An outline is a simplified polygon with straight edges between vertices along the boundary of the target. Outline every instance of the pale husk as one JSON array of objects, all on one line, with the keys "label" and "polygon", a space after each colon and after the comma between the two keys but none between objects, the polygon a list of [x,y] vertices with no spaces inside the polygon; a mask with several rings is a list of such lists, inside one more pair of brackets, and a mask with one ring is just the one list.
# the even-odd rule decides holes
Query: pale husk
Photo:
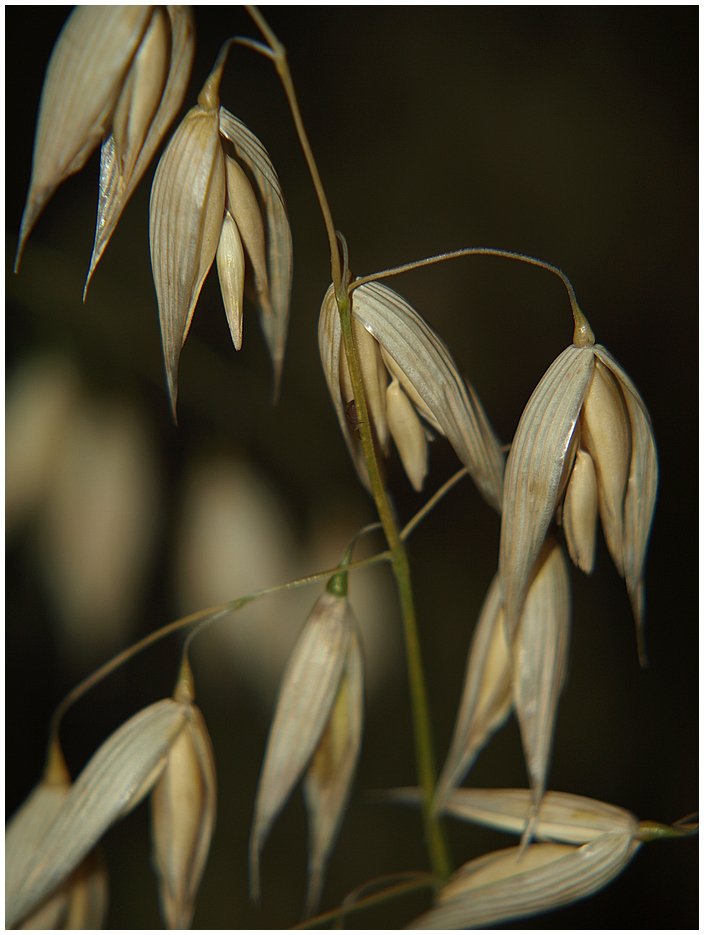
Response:
[{"label": "pale husk", "polygon": [[598,509],[598,500],[597,479],[593,461],[587,451],[578,450],[571,475],[566,491],[562,514],[562,524],[570,556],[575,564],[586,573],[590,575],[594,568],[596,548],[596,532]]},{"label": "pale husk", "polygon": [[605,833],[580,847],[551,843],[532,844],[524,853],[520,847],[495,852],[467,863],[440,893],[435,907],[411,924],[410,928],[457,928],[484,927],[518,918],[524,918],[574,902],[596,892],[616,877],[623,870],[640,846],[630,833]]},{"label": "pale husk", "polygon": [[25,869],[18,887],[6,900],[6,927],[13,927],[43,902],[45,898],[63,882],[84,859],[111,824],[134,808],[151,789],[164,767],[168,750],[188,718],[188,706],[169,699],[164,699],[136,714],[108,738],[93,756],[65,796],[52,823]]},{"label": "pale husk", "polygon": [[[501,446],[472,387],[465,383],[445,345],[410,305],[391,289],[377,282],[363,284],[352,293],[352,315],[379,343],[384,361],[420,414],[436,429],[446,435],[486,500],[500,512],[504,462]],[[318,330],[319,348],[326,380],[345,441],[362,483],[369,489],[369,480],[360,448],[354,444],[345,415],[345,408],[340,389],[340,352],[341,328],[333,287],[329,286],[322,302]]]},{"label": "pale husk", "polygon": [[[14,899],[19,888],[23,884],[27,869],[35,857],[45,835],[61,808],[70,788],[70,778],[59,742],[55,741],[50,751],[44,777],[13,816],[6,827],[5,864],[5,897],[8,902]],[[90,928],[101,928],[107,907],[107,871],[100,846],[94,848],[73,873],[22,921],[18,927],[24,929]]]},{"label": "pale husk", "polygon": [[159,162],[153,183],[150,202],[150,244],[153,275],[157,296],[168,389],[174,415],[176,407],[178,363],[203,282],[215,258],[224,218],[226,185],[224,156],[219,136],[217,111],[196,106],[188,112]]},{"label": "pale husk", "polygon": [[237,226],[230,213],[226,210],[216,254],[218,275],[226,317],[235,349],[240,351],[242,344],[243,310],[245,271],[245,259],[244,250]]},{"label": "pale husk", "polygon": [[501,510],[504,457],[500,444],[473,389],[462,377],[447,347],[421,317],[400,295],[381,283],[373,282],[361,286],[352,293],[352,313],[372,334],[386,353],[395,361],[447,437],[485,499],[497,510]]},{"label": "pale husk", "polygon": [[337,306],[334,295],[334,288],[331,284],[324,296],[320,312],[318,326],[318,338],[322,367],[344,440],[359,478],[368,491],[372,490],[360,444],[355,444],[345,413],[346,401],[343,397],[341,385],[342,376],[345,371],[346,361],[341,350],[342,335]]},{"label": "pale husk", "polygon": [[387,388],[386,393],[388,425],[407,475],[417,493],[422,490],[428,467],[428,447],[424,429],[411,402],[404,392],[398,381],[394,379]]},{"label": "pale husk", "polygon": [[592,456],[597,476],[598,501],[602,527],[607,545],[619,572],[623,577],[622,550],[625,495],[631,457],[630,428],[626,407],[618,382],[608,369],[597,359],[594,375],[584,401],[581,416],[581,446]]},{"label": "pale husk", "polygon": [[269,735],[256,798],[250,841],[250,897],[259,899],[259,855],[275,819],[312,758],[330,716],[347,660],[353,626],[353,615],[347,600],[326,592],[316,602],[295,645],[284,674]]},{"label": "pale husk", "polygon": [[499,565],[509,639],[513,638],[519,619],[531,572],[556,509],[564,463],[585,395],[589,386],[595,365],[593,348],[569,346],[552,364],[541,380],[526,406],[520,419],[507,461],[504,483]]},{"label": "pale husk", "polygon": [[[636,817],[625,809],[578,795],[547,791],[540,805],[534,829],[535,840],[550,841],[578,845],[584,844],[607,832],[617,832],[634,835],[638,824]],[[532,808],[533,791],[526,789],[486,789],[461,788],[452,790],[445,801],[444,813],[453,817],[522,836]]]},{"label": "pale husk", "polygon": [[263,205],[266,222],[267,260],[270,307],[259,304],[260,322],[274,370],[273,399],[278,395],[286,343],[293,272],[293,252],[292,237],[285,202],[279,181],[268,153],[259,140],[244,124],[221,106],[219,114],[221,135],[234,146],[238,158],[250,170]]},{"label": "pale husk", "polygon": [[153,865],[159,880],[159,893],[163,916],[171,929],[189,928],[195,907],[195,899],[206,864],[215,823],[217,795],[216,769],[210,737],[200,710],[191,704],[188,711],[188,722],[170,748],[166,766],[152,792]]},{"label": "pale husk", "polygon": [[41,782],[37,784],[24,802],[11,818],[6,827],[5,844],[5,892],[6,904],[13,901],[22,885],[44,835],[53,822],[65,799],[71,784],[69,774],[59,747],[54,747],[48,770]]},{"label": "pale husk", "polygon": [[69,909],[65,924],[65,929],[103,929],[108,906],[108,876],[102,846],[97,845],[75,872],[68,882],[71,886]]},{"label": "pale husk", "polygon": [[618,380],[624,397],[630,422],[631,438],[631,459],[624,507],[623,556],[622,564],[628,591],[636,621],[639,651],[641,663],[645,664],[645,654],[643,633],[645,606],[644,569],[648,543],[654,514],[658,483],[658,460],[651,420],[642,398],[628,376],[605,348],[597,344],[594,349],[597,358],[608,367]]},{"label": "pale husk", "polygon": [[473,764],[478,754],[496,730],[505,722],[512,708],[513,698],[511,687],[511,662],[506,640],[499,577],[497,573],[491,583],[478,618],[467,659],[465,679],[451,746],[436,788],[433,810],[441,810],[452,789],[461,783]]},{"label": "pale husk", "polygon": [[[570,581],[566,559],[562,547],[550,536],[543,547],[533,572],[520,621],[511,649],[513,662],[512,689],[533,796],[533,804],[536,809],[542,799],[551,752],[559,697],[566,674],[572,614]],[[527,826],[526,835],[532,830]]]},{"label": "pale husk", "polygon": [[102,142],[101,153],[98,207],[95,240],[84,293],[84,298],[91,278],[114,231],[123,210],[145,172],[182,104],[190,77],[195,47],[195,27],[191,7],[170,5],[165,8],[170,21],[171,39],[168,73],[158,106],[149,124],[147,133],[128,171],[124,172],[115,150],[115,141],[112,133]]},{"label": "pale husk", "polygon": [[26,917],[18,928],[25,930],[50,929],[98,929],[103,927],[107,911],[108,891],[107,870],[101,847],[97,845],[69,878],[42,903],[30,916]]},{"label": "pale husk", "polygon": [[306,901],[306,916],[313,915],[317,910],[322,892],[326,865],[336,841],[348,803],[361,747],[364,716],[364,675],[362,649],[356,625],[352,631],[346,667],[331,715],[304,779],[303,790],[309,822],[308,887]]},{"label": "pale husk", "polygon": [[48,65],[41,97],[34,146],[31,182],[21,224],[15,269],[18,265],[25,242],[39,215],[58,186],[71,175],[80,170],[105,133],[124,78],[151,15],[151,6],[79,6],[71,14],[57,40]]},{"label": "pale husk", "polygon": [[130,174],[162,96],[168,72],[170,45],[170,29],[165,11],[160,7],[155,7],[125,79],[112,118],[112,130],[121,171],[125,176]]},{"label": "pale husk", "polygon": [[257,198],[246,174],[236,160],[226,155],[225,159],[227,182],[227,207],[237,226],[247,255],[251,262],[254,275],[255,288],[259,302],[268,306],[270,302],[266,258],[266,249],[264,225]]}]

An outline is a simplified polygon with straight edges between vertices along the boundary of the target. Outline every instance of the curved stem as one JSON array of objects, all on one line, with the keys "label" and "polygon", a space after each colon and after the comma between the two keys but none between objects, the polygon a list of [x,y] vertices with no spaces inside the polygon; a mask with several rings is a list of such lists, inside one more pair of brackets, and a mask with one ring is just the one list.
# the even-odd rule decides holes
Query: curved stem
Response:
[{"label": "curved stem", "polygon": [[[147,635],[141,640],[117,654],[79,683],[66,695],[56,708],[52,716],[49,731],[49,759],[58,737],[58,731],[62,717],[71,706],[97,684],[123,664],[143,650],[176,631],[199,623],[187,639],[187,646],[191,644],[193,638],[208,626],[249,603],[262,597],[281,591],[293,589],[325,579],[329,578],[337,572],[337,568],[310,575],[279,585],[263,589],[233,601],[197,612],[170,623]],[[348,565],[346,570],[352,570],[391,560],[392,556],[390,552],[384,552]],[[364,528],[357,536],[368,530]]]},{"label": "curved stem", "polygon": [[[576,299],[574,289],[568,277],[557,266],[525,254],[493,248],[477,247],[475,248],[466,248],[441,254],[385,270],[363,277],[356,278],[350,285],[350,292],[362,285],[451,259],[475,255],[494,256],[518,261],[544,269],[556,275],[562,282],[567,290],[575,324],[575,345],[584,346],[577,338],[577,334],[583,335],[583,342],[594,344],[594,336],[584,315]],[[591,333],[591,341],[588,340]]]},{"label": "curved stem", "polygon": [[269,44],[270,55],[283,86],[299,139],[308,167],[323,217],[330,246],[332,279],[337,290],[341,282],[341,269],[340,260],[332,215],[302,119],[293,82],[288,65],[286,49],[277,37],[259,10],[254,6],[246,6],[247,11]]},{"label": "curved stem", "polygon": [[49,744],[50,750],[57,737],[61,719],[69,708],[92,688],[135,655],[172,633],[178,630],[199,622],[212,622],[225,616],[237,608],[231,604],[227,604],[197,612],[166,625],[148,635],[110,659],[78,684],[65,696],[56,708],[52,716],[49,732],[50,738]]},{"label": "curved stem", "polygon": [[442,881],[431,874],[420,872],[403,874],[395,874],[377,881],[359,887],[355,894],[367,888],[375,883],[384,882],[390,879],[401,881],[367,897],[348,902],[349,896],[340,908],[323,913],[293,927],[295,929],[306,929],[335,920],[343,920],[345,916],[363,910],[422,888],[432,888],[437,890]]}]

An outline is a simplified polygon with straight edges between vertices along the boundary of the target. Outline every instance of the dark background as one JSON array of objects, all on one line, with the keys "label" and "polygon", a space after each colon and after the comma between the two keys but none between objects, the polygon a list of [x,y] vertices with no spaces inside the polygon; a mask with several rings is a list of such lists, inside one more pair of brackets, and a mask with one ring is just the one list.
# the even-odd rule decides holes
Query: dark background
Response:
[{"label": "dark background", "polygon": [[[287,50],[306,125],[336,222],[348,239],[352,270],[358,275],[461,246],[494,246],[535,255],[565,269],[596,335],[633,378],[651,412],[660,458],[660,491],[648,558],[646,635],[650,667],[639,670],[630,604],[600,535],[596,570],[590,580],[573,569],[574,621],[570,679],[560,705],[549,787],[620,804],[643,818],[672,822],[698,807],[698,385],[697,380],[698,12],[697,8],[305,8],[265,11]],[[57,192],[32,234],[18,278],[10,271],[29,178],[35,121],[46,62],[68,11],[57,8],[6,7],[6,374],[39,347],[69,351],[94,392],[137,400],[151,421],[171,498],[191,451],[200,447],[244,451],[277,484],[302,532],[311,514],[348,498],[362,525],[373,518],[371,505],[360,492],[330,406],[317,355],[317,314],[330,275],[324,230],[281,89],[271,65],[247,50],[232,50],[223,81],[221,100],[263,140],[277,168],[290,210],[296,269],[281,404],[268,407],[270,368],[249,306],[243,351],[236,357],[229,340],[215,276],[206,282],[180,365],[178,431],[169,420],[148,248],[148,201],[153,165],[131,201],[95,275],[86,306],[80,300],[93,241],[99,155]],[[393,283],[439,332],[475,386],[501,438],[509,442],[529,393],[572,336],[569,306],[562,285],[547,273],[498,259],[472,258],[405,275]],[[263,852],[263,908],[256,912],[247,901],[246,862],[251,812],[269,719],[237,685],[227,695],[210,687],[195,658],[198,699],[213,738],[219,777],[218,822],[193,924],[196,928],[285,927],[299,921],[305,887],[305,817],[299,792],[294,793]],[[496,566],[499,520],[466,482],[439,506],[412,538],[410,549],[439,764],[449,744],[473,622]],[[322,909],[332,908],[355,886],[378,874],[428,867],[418,815],[369,804],[364,790],[415,782],[407,688],[399,677],[367,711],[363,752],[350,809],[329,869]],[[72,682],[55,664],[51,612],[37,581],[31,529],[8,541],[6,588],[6,810],[10,816],[40,777],[48,717]],[[532,921],[539,928],[691,928],[698,926],[698,844],[690,841],[647,844],[617,882],[586,902]],[[172,691],[178,646],[170,641],[133,662],[66,717],[62,737],[74,775],[108,733],[137,710]],[[145,804],[105,837],[111,887],[110,928],[159,927],[156,890],[149,866],[148,812]],[[196,65],[182,112],[192,105],[223,40],[232,33],[257,34],[242,10],[198,8]],[[517,727],[512,719],[480,757],[470,777],[471,785],[520,786],[526,783]],[[170,528],[167,520],[140,625],[144,634],[178,615],[167,574]],[[503,836],[448,822],[455,864],[512,842]],[[425,906],[422,895],[355,918],[354,925],[400,926]],[[433,443],[426,494],[438,487],[458,466],[447,442]],[[388,476],[404,521],[421,505],[394,459]]]}]

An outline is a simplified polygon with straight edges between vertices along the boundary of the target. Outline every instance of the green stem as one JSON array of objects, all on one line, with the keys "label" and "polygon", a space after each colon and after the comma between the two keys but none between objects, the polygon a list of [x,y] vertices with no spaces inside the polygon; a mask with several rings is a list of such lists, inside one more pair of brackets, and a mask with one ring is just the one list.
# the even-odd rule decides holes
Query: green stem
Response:
[{"label": "green stem", "polygon": [[271,58],[282,83],[314,186],[330,243],[332,279],[341,320],[344,345],[352,382],[363,452],[377,509],[392,555],[392,568],[398,587],[403,620],[412,706],[418,778],[424,793],[423,815],[427,845],[434,874],[445,880],[450,874],[449,851],[438,819],[430,811],[436,780],[433,746],[424,677],[412,595],[409,563],[403,542],[399,534],[380,474],[369,422],[367,405],[352,331],[347,259],[344,238],[339,237],[344,258],[342,265],[332,216],[304,126],[286,56],[286,51],[260,11],[255,6],[247,6],[247,10],[268,44],[268,51],[255,44],[248,43]]},{"label": "green stem", "polygon": [[351,304],[345,281],[336,293],[344,345],[352,383],[363,452],[377,509],[392,556],[391,564],[398,590],[403,623],[414,732],[416,761],[419,784],[424,792],[423,813],[426,841],[433,873],[445,880],[451,872],[449,852],[439,820],[430,810],[437,777],[426,689],[414,606],[408,557],[397,527],[381,476],[373,440],[359,363],[352,331]]}]

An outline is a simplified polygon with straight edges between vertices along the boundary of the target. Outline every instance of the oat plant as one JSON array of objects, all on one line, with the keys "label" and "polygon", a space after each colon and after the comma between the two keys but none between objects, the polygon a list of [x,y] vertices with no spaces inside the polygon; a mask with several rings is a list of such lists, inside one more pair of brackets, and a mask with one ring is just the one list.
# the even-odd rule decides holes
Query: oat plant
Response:
[{"label": "oat plant", "polygon": [[[40,364],[8,391],[7,771],[45,740],[41,720],[51,712],[43,768],[37,752],[9,793],[6,832],[6,927],[143,927],[160,921],[169,928],[321,926],[441,928],[485,927],[539,916],[539,924],[582,927],[693,923],[696,831],[692,718],[694,587],[684,574],[693,521],[684,479],[687,399],[668,385],[689,386],[691,359],[674,315],[642,310],[654,259],[636,246],[627,265],[611,232],[579,239],[581,203],[560,204],[560,160],[541,137],[538,103],[578,99],[585,87],[566,68],[548,89],[530,67],[513,89],[509,43],[530,43],[533,13],[406,10],[79,7],[69,15],[45,64],[32,57],[7,79],[36,73],[37,129],[19,235],[7,237],[9,356],[14,367],[28,341],[14,317],[27,317],[42,346],[73,346],[96,387],[149,396],[164,444],[182,464],[194,449],[232,447],[275,477],[298,513],[300,553],[306,528],[344,517],[345,534],[324,562],[179,617],[175,599],[156,600],[179,527],[163,509],[164,553],[136,640],[126,630],[100,664],[71,663],[39,693],[41,650],[24,648],[16,632],[47,611],[60,571],[29,600],[14,581],[25,560],[16,529],[26,523],[24,552],[39,568],[74,519],[87,568],[102,546],[89,526],[92,482],[86,480],[64,522],[48,521],[62,477],[82,472],[54,467],[76,430],[84,377],[71,377],[61,398]],[[274,607],[264,643],[288,656],[264,707],[229,669],[215,636],[244,629],[245,609]],[[395,638],[385,645],[385,678],[377,685],[360,606],[375,572],[393,584]],[[84,184],[99,148],[98,202],[92,253],[66,188]],[[654,43],[666,23],[686,33],[686,13],[627,13]],[[589,10],[568,15],[559,38],[569,45],[576,24],[597,43],[609,19]],[[555,163],[520,183],[531,194],[505,196],[517,170],[549,152]],[[524,127],[526,154],[508,152],[496,127],[513,119]],[[482,57],[486,47],[509,73],[499,106],[486,91],[496,68]],[[431,214],[436,183],[449,218],[437,236]],[[30,14],[8,13],[8,36],[22,41]],[[646,239],[647,224],[629,220],[619,236]],[[280,609],[307,605],[292,634]],[[128,515],[119,506],[98,523],[101,532]],[[385,216],[401,196],[397,240]],[[35,113],[23,98],[22,134]],[[53,403],[33,407],[44,384]],[[239,672],[257,666],[242,648]],[[496,220],[525,210],[525,224]],[[626,147],[645,143],[633,125]],[[543,196],[552,211],[527,210]],[[609,267],[591,287],[593,265]],[[562,118],[579,137],[569,105]],[[589,183],[576,171],[571,193]]]}]

